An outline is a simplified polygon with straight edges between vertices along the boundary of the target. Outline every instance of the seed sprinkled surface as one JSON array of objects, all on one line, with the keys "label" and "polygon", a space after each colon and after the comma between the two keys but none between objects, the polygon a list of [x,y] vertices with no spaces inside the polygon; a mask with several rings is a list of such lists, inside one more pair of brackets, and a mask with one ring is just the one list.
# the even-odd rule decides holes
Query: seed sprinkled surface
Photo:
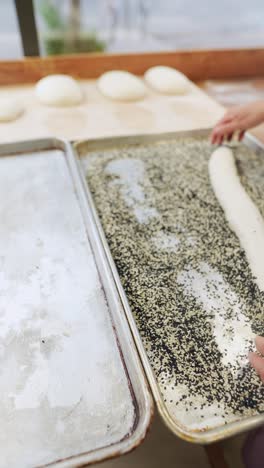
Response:
[{"label": "seed sprinkled surface", "polygon": [[[172,417],[181,425],[191,430],[204,430],[226,424],[264,411],[264,388],[254,370],[249,367],[247,356],[252,348],[255,334],[264,334],[264,293],[260,291],[255,283],[244,252],[241,248],[238,239],[229,227],[223,212],[214,195],[208,176],[208,161],[213,149],[205,138],[188,138],[146,144],[134,145],[83,153],[82,162],[90,189],[127,297],[151,365],[162,393],[164,402]],[[242,144],[234,151],[241,182],[264,217],[264,170],[263,157],[258,156]]]}]

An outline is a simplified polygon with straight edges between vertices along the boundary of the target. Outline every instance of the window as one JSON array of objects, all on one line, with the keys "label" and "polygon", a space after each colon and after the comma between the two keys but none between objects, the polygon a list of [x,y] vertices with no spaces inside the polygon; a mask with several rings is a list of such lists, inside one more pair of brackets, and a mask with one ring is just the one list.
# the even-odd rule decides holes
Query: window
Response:
[{"label": "window", "polygon": [[23,56],[23,52],[19,29],[17,19],[15,5],[13,0],[1,0],[0,3],[0,59],[4,60],[7,59],[14,59],[19,58]]},{"label": "window", "polygon": [[33,2],[37,26],[41,54],[46,55],[88,52],[134,52],[199,49],[264,47],[264,0],[200,0],[0,0],[0,58],[16,58],[22,56],[22,49],[15,7],[16,3],[26,54],[39,53],[32,9]]},{"label": "window", "polygon": [[204,48],[227,48],[260,47],[264,45],[264,0],[195,0],[44,0],[35,0],[35,5],[42,45],[43,53],[59,53],[91,51],[124,52],[157,51]]},{"label": "window", "polygon": [[45,55],[51,55],[72,53],[95,52],[103,52],[107,50],[107,41],[104,32],[101,28],[101,23],[100,19],[103,5],[103,1],[91,0],[35,0],[34,5],[41,51]]}]

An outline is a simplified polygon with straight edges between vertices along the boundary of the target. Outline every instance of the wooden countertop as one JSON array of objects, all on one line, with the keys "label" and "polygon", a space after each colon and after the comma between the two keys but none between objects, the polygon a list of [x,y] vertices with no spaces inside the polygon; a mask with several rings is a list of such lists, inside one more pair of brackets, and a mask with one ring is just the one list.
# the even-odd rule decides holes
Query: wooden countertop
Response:
[{"label": "wooden countertop", "polygon": [[26,112],[17,120],[9,123],[0,123],[0,141],[4,142],[53,136],[73,140],[118,135],[123,135],[143,133],[152,133],[212,127],[223,114],[223,108],[196,86],[192,85],[190,93],[183,96],[164,96],[149,91],[145,99],[135,103],[113,102],[103,97],[98,91],[94,80],[81,80],[80,84],[83,90],[84,98],[83,104],[77,107],[59,108],[53,108],[39,104],[34,94],[34,86],[30,85],[10,86],[1,86],[0,93],[8,94],[23,103]]},{"label": "wooden countertop", "polygon": [[[95,80],[79,80],[85,97],[81,106],[62,108],[54,108],[41,105],[35,97],[33,85],[0,86],[0,94],[7,94],[19,100],[25,106],[25,112],[18,120],[8,123],[0,123],[0,142],[4,142],[47,137],[55,137],[76,140],[108,136],[188,130],[200,128],[212,127],[224,113],[224,108],[264,98],[264,79],[252,79],[248,80],[213,80],[201,82],[191,87],[191,92],[183,96],[166,96],[149,91],[145,99],[134,103],[114,102],[105,98],[98,92]],[[252,131],[256,136],[264,142],[264,123]]]}]

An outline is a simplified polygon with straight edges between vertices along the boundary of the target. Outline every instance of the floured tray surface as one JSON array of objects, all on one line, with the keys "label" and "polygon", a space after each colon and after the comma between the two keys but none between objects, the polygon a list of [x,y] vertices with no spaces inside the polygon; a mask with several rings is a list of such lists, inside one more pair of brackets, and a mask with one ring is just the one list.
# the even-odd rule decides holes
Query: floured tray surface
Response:
[{"label": "floured tray surface", "polygon": [[[71,172],[70,155],[47,141],[45,150],[39,151],[44,146],[45,140],[17,146],[17,150],[24,154],[13,155],[16,145],[6,145],[6,153],[1,146],[0,169],[0,294],[1,336],[0,355],[1,363],[0,408],[2,427],[0,438],[0,467],[18,467],[55,466],[57,461],[63,462],[63,468],[82,465],[126,451],[139,443],[144,436],[149,420],[148,396],[143,394],[144,384],[139,384],[142,379],[140,366],[133,371],[133,351],[130,338],[124,346],[124,330],[118,327],[107,300],[110,296],[102,286],[103,269],[98,273],[94,256],[87,234],[84,220],[87,213],[82,205],[76,177]],[[123,344],[126,357],[122,354]],[[134,438],[134,430],[139,432]],[[120,314],[115,305],[114,311]]]},{"label": "floured tray surface", "polygon": [[[247,419],[264,411],[264,388],[254,370],[249,367],[247,356],[248,350],[252,348],[255,334],[263,334],[264,294],[260,292],[254,281],[244,253],[235,234],[231,231],[210,184],[208,173],[208,161],[213,149],[205,137],[182,136],[172,139],[146,143],[114,146],[114,142],[107,148],[89,149],[88,143],[81,148],[81,159],[93,198],[124,288],[152,368],[162,395],[162,403],[176,426],[190,433],[217,429],[225,435],[225,425]],[[263,159],[243,145],[235,149],[236,160],[243,185],[264,216],[264,170]]]}]

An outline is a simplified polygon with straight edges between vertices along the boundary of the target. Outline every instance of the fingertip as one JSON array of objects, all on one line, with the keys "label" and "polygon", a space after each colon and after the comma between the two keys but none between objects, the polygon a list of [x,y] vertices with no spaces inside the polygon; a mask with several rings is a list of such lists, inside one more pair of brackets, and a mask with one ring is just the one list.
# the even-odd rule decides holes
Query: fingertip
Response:
[{"label": "fingertip", "polygon": [[260,336],[256,336],[255,341],[256,347],[259,353],[263,355],[264,355],[264,337]]},{"label": "fingertip", "polygon": [[259,364],[258,361],[258,355],[256,353],[252,352],[251,351],[248,355],[249,362],[252,368],[253,367],[256,371],[257,373],[258,371]]},{"label": "fingertip", "polygon": [[239,134],[238,140],[241,141],[243,140],[245,133],[245,131],[241,131]]},{"label": "fingertip", "polygon": [[264,374],[264,359],[255,353],[250,353],[249,356],[249,360],[251,365],[255,370],[262,380],[263,380]]},{"label": "fingertip", "polygon": [[211,137],[211,142],[213,145],[217,144],[217,133],[215,132],[214,131]]},{"label": "fingertip", "polygon": [[217,145],[218,145],[218,136],[216,135],[214,139],[214,144]]},{"label": "fingertip", "polygon": [[221,135],[219,138],[219,140],[218,144],[221,145],[223,144],[224,136],[225,135]]}]

